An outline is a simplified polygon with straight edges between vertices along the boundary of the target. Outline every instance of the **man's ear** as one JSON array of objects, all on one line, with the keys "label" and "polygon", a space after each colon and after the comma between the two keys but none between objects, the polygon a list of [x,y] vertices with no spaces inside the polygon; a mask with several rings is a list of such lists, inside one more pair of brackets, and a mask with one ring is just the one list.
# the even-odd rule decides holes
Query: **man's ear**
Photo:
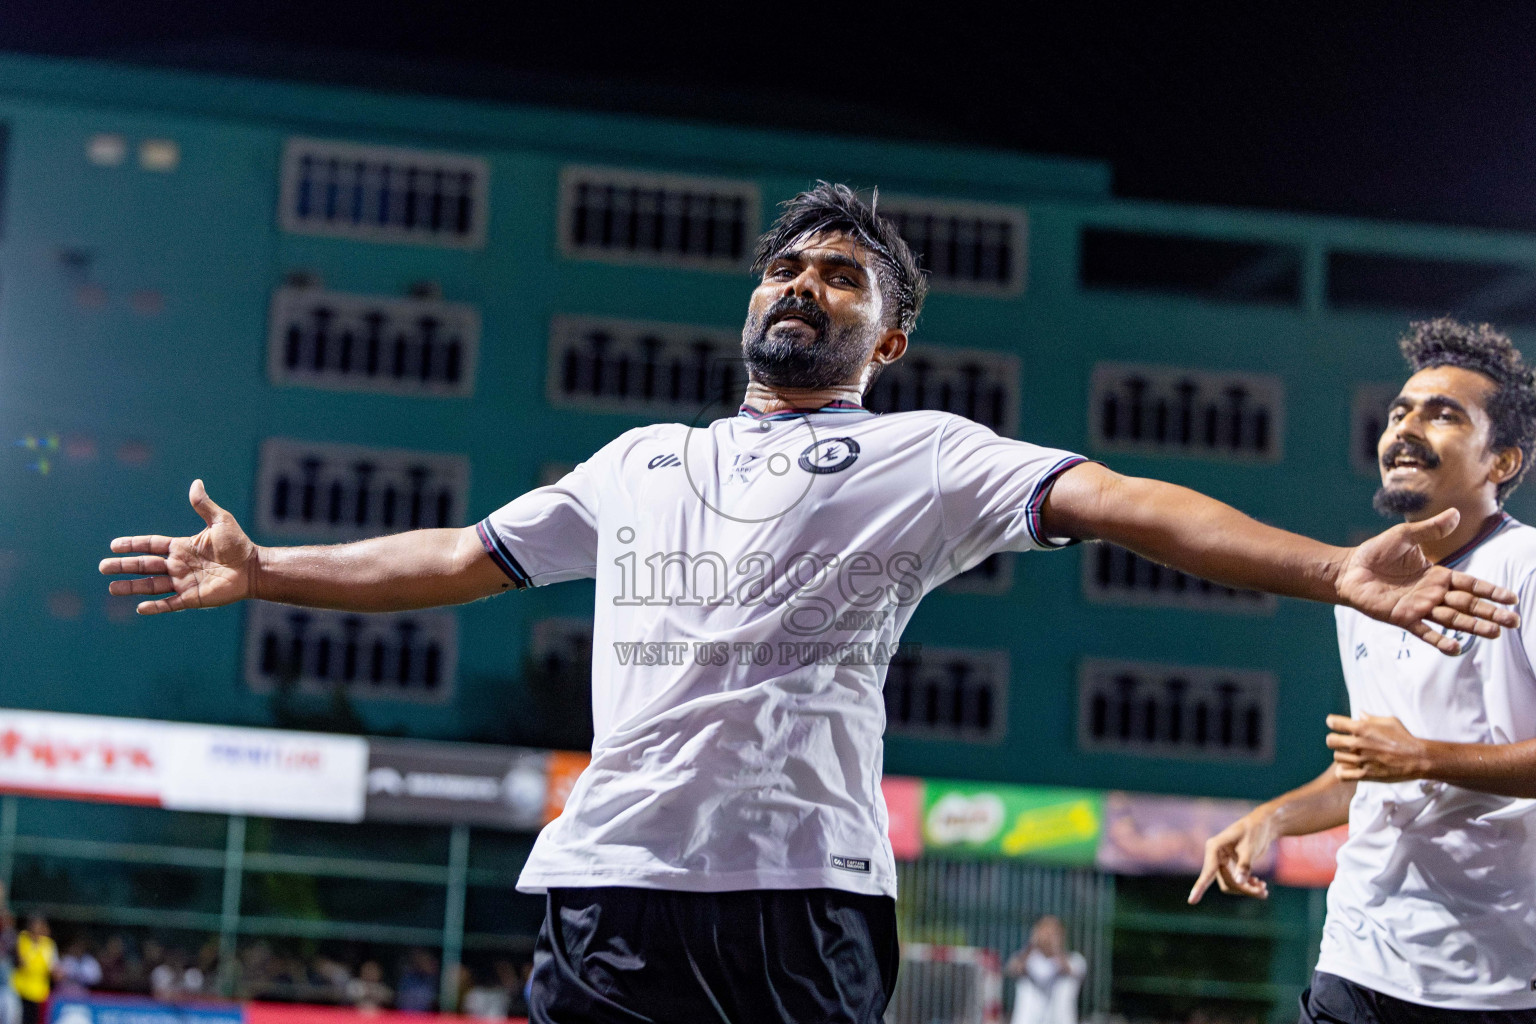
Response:
[{"label": "man's ear", "polygon": [[1519,472],[1523,464],[1523,453],[1519,447],[1510,447],[1501,450],[1496,453],[1489,475],[1489,480],[1497,484],[1501,484],[1515,477]]},{"label": "man's ear", "polygon": [[871,361],[877,365],[883,367],[899,360],[904,354],[908,346],[908,339],[906,333],[898,328],[889,328],[882,333],[875,346]]}]

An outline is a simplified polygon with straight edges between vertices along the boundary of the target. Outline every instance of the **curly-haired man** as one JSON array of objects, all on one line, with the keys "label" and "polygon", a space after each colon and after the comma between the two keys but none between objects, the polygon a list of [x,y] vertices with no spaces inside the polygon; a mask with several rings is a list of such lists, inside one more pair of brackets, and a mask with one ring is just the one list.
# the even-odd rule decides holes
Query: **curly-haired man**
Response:
[{"label": "curly-haired man", "polygon": [[1335,548],[1263,525],[1214,500],[1174,485],[1122,476],[1076,455],[1005,438],[960,416],[927,411],[875,416],[860,401],[875,373],[903,355],[923,298],[923,277],[899,232],[847,187],[824,184],[791,200],[758,247],[742,339],[750,381],[740,413],[698,426],[656,424],[625,432],[557,483],[522,495],[466,530],[425,530],[332,547],[258,549],[195,482],[191,501],[209,527],[195,538],[119,537],[102,572],[151,572],[149,578],[111,583],[112,593],[172,594],[140,606],[147,613],[255,599],[377,612],[469,601],[511,589],[595,576],[592,762],[531,852],[518,885],[549,896],[531,982],[530,1015],[535,1024],[670,1021],[877,1023],[896,980],[895,871],[881,790],[884,677],[891,652],[922,595],[997,551],[1062,548],[1073,539],[1101,538],[1222,583],[1350,605],[1451,652],[1460,647],[1436,623],[1490,638],[1519,617],[1495,604],[1514,595],[1431,563],[1420,549],[1455,528],[1455,513],[1397,526],[1356,549]]},{"label": "curly-haired man", "polygon": [[[1536,1022],[1536,630],[1517,628],[1493,639],[1468,637],[1459,657],[1427,657],[1406,632],[1338,608],[1337,634],[1353,717],[1328,716],[1334,765],[1312,782],[1263,805],[1208,842],[1204,869],[1189,899],[1195,903],[1214,879],[1224,891],[1263,897],[1266,883],[1251,874],[1251,866],[1277,836],[1303,834],[1349,822],[1349,839],[1339,853],[1316,975],[1302,1002],[1303,1023],[1402,1024],[1440,1020]],[[1458,528],[1423,548],[1429,558],[1513,589],[1527,602],[1536,597],[1536,530],[1511,518],[1501,507],[1526,472],[1536,443],[1536,390],[1531,372],[1508,338],[1490,327],[1441,319],[1415,324],[1400,346],[1414,372],[1392,402],[1378,448],[1382,484],[1373,501],[1378,512],[1415,523],[1454,507],[1461,514]]]}]

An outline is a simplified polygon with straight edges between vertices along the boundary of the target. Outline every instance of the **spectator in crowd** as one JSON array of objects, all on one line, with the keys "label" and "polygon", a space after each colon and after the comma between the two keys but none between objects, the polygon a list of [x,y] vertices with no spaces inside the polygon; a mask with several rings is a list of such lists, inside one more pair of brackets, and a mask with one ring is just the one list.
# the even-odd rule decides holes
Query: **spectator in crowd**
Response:
[{"label": "spectator in crowd", "polygon": [[426,949],[414,948],[407,954],[404,966],[399,975],[396,997],[396,1008],[405,1011],[430,1011],[436,1009],[439,983],[439,967],[437,958]]},{"label": "spectator in crowd", "polygon": [[99,987],[103,978],[101,963],[91,954],[86,936],[78,935],[67,946],[61,959],[59,983],[55,991],[56,996],[76,998],[84,996],[92,989]]},{"label": "spectator in crowd", "polygon": [[520,967],[507,959],[500,959],[493,965],[498,983],[509,991],[511,997],[508,1010],[509,1016],[524,1017],[529,1016],[529,1010],[526,991],[532,968],[532,961],[524,961]]},{"label": "spectator in crowd", "polygon": [[[183,1001],[220,993],[221,973],[218,939],[210,936],[198,949],[196,963],[186,947],[166,946],[153,936],[140,933],[117,933],[94,937],[86,933],[70,934],[62,955],[53,951],[54,967],[46,968],[51,940],[33,942],[48,936],[46,922],[36,918],[22,944],[35,967],[41,963],[51,996],[80,996],[92,991],[144,993],[166,1002]],[[242,946],[231,969],[235,996],[287,1002],[351,1005],[366,1013],[397,1005],[397,995],[378,959],[363,959],[368,949],[344,946],[304,955],[261,939]],[[462,1013],[485,1021],[526,1017],[531,963],[504,958],[480,969],[459,968],[458,1004]],[[410,948],[400,959],[398,1008],[420,1011],[438,1008],[439,960],[428,948]],[[5,999],[0,998],[0,1024],[23,1024],[20,993],[27,988],[25,977],[18,976],[15,983],[0,990],[17,1004],[8,1014]],[[17,941],[6,939],[3,892],[0,887],[0,942],[14,950]]]},{"label": "spectator in crowd", "polygon": [[370,960],[363,963],[358,971],[357,977],[351,980],[347,987],[347,999],[358,1010],[365,1013],[376,1012],[390,1005],[394,997],[393,991],[383,981],[383,970],[377,961]]},{"label": "spectator in crowd", "polygon": [[184,949],[174,947],[166,951],[164,961],[150,971],[150,987],[152,996],[157,1000],[172,1001],[202,995],[207,978],[199,967],[190,965],[190,956]]},{"label": "spectator in crowd", "polygon": [[199,949],[194,968],[202,978],[197,990],[204,995],[212,995],[219,992],[220,970],[220,952],[219,939],[210,936]]},{"label": "spectator in crowd", "polygon": [[28,919],[27,928],[19,933],[16,942],[16,966],[12,973],[12,988],[21,999],[21,1024],[42,1024],[42,1008],[47,1001],[59,971],[59,954],[45,917],[34,915]]},{"label": "spectator in crowd", "polygon": [[6,887],[0,881],[0,1024],[20,1024],[21,1008],[19,998],[11,984],[11,975],[13,970],[17,931],[14,917],[10,909]]},{"label": "spectator in crowd", "polygon": [[133,988],[134,974],[134,965],[128,955],[126,942],[122,936],[114,934],[108,937],[101,947],[98,956],[98,960],[102,973],[100,988],[109,991],[126,991]]},{"label": "spectator in crowd", "polygon": [[270,978],[272,970],[273,953],[270,945],[264,941],[257,941],[245,947],[239,954],[239,968],[238,989],[245,998],[253,997]]},{"label": "spectator in crowd", "polygon": [[347,989],[352,980],[352,974],[348,967],[339,960],[325,955],[319,955],[309,966],[309,980],[321,994],[320,1002],[340,1002],[347,1001]]},{"label": "spectator in crowd", "polygon": [[1028,946],[1011,957],[1006,966],[1006,974],[1017,979],[1012,1024],[1078,1024],[1078,994],[1087,969],[1087,962],[1081,953],[1067,951],[1065,928],[1060,919],[1050,914],[1037,919],[1032,929]]},{"label": "spectator in crowd", "polygon": [[156,969],[165,963],[167,954],[165,948],[155,938],[145,937],[140,945],[140,956],[137,958],[133,990],[152,994],[154,988],[152,976]]},{"label": "spectator in crowd", "polygon": [[[504,1020],[508,1017],[513,993],[499,978],[495,984],[482,977],[465,994],[460,1006],[460,1012],[468,1016],[482,1020]],[[516,981],[515,974],[512,980]]]}]

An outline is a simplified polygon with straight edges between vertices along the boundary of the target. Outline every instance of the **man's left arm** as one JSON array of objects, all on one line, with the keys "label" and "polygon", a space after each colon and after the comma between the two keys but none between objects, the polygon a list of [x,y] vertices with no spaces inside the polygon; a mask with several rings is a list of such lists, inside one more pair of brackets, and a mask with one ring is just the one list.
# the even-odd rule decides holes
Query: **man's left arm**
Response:
[{"label": "man's left arm", "polygon": [[1447,536],[1457,525],[1457,513],[1452,509],[1425,521],[1397,525],[1355,548],[1335,547],[1261,523],[1225,504],[1190,489],[1155,480],[1121,476],[1094,462],[1069,467],[1054,481],[1041,511],[1042,532],[1047,536],[1110,541],[1160,563],[1229,586],[1343,605],[1405,629],[1446,653],[1457,654],[1461,645],[1433,625],[1486,637],[1498,636],[1500,626],[1518,626],[1519,616],[1506,606],[1516,600],[1514,592],[1430,563],[1419,544]]},{"label": "man's left arm", "polygon": [[1471,790],[1512,797],[1536,798],[1536,739],[1506,744],[1462,743],[1428,740],[1413,736],[1396,717],[1366,715],[1356,718],[1330,714],[1326,722],[1331,731],[1325,742],[1333,751],[1335,775],[1344,781],[1396,782],[1423,779],[1442,782]]}]

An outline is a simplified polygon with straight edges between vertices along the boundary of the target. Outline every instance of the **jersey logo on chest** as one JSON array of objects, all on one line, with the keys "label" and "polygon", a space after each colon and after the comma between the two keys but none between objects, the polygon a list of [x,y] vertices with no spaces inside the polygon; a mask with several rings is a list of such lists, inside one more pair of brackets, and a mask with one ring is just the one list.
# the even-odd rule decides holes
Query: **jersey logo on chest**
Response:
[{"label": "jersey logo on chest", "polygon": [[733,461],[726,483],[743,483],[747,482],[751,473],[760,459],[760,455],[745,453],[738,453],[733,455]]},{"label": "jersey logo on chest", "polygon": [[849,468],[857,461],[861,450],[857,441],[849,437],[839,437],[820,440],[815,442],[802,451],[798,461],[801,468],[814,474],[828,474],[840,472]]},{"label": "jersey logo on chest", "polygon": [[[1458,658],[1465,657],[1473,647],[1479,638],[1475,635],[1451,629],[1436,629],[1436,631],[1451,638],[1460,644],[1460,650],[1454,655],[1440,653],[1426,647],[1423,642],[1406,631],[1400,631],[1399,644],[1394,660],[1411,660],[1427,651],[1441,657]],[[1363,644],[1357,650],[1357,659],[1362,656],[1359,652]]]}]

